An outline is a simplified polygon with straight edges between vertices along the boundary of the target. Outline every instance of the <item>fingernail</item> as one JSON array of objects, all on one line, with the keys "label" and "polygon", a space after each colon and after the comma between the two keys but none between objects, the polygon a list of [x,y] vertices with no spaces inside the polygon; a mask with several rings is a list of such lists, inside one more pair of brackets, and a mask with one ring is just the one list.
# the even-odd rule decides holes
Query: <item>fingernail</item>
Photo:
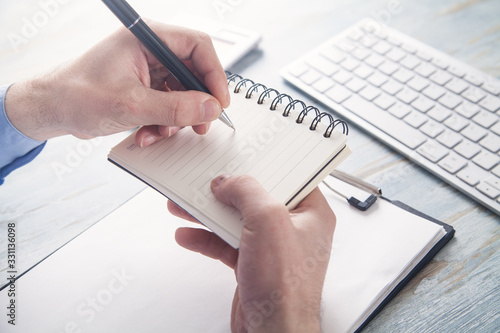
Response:
[{"label": "fingernail", "polygon": [[168,129],[168,137],[172,136],[173,135],[178,132],[181,128],[182,127],[174,126],[170,126]]},{"label": "fingernail", "polygon": [[151,135],[148,135],[143,138],[140,143],[140,147],[143,148],[148,146],[154,143],[155,141],[155,137]]},{"label": "fingernail", "polygon": [[213,100],[209,99],[210,100],[205,101],[203,105],[203,113],[202,122],[209,122],[215,120],[220,115],[221,111],[221,109],[218,103]]},{"label": "fingernail", "polygon": [[226,179],[230,177],[229,175],[221,175],[212,180],[212,185],[215,186],[220,186]]}]

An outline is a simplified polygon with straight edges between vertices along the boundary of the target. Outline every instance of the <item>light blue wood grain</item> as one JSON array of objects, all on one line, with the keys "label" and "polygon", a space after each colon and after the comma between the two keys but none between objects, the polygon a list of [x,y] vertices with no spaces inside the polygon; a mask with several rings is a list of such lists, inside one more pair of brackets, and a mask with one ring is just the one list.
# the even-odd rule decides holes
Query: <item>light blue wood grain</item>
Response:
[{"label": "light blue wood grain", "polygon": [[[388,197],[399,200],[451,225],[456,229],[456,237],[404,289],[366,328],[367,332],[497,332],[500,327],[500,279],[499,236],[500,218],[352,125],[349,142],[354,153],[340,168],[381,186]],[[178,11],[188,12],[229,23],[252,28],[263,33],[262,46],[234,66],[232,70],[303,99],[310,103],[316,103],[284,83],[278,73],[283,66],[360,19],[369,16],[380,20],[426,43],[494,76],[500,76],[500,0],[440,1],[319,1],[196,1],[177,2],[172,9],[173,1],[131,1],[146,16],[168,21]],[[73,138],[65,137],[51,141],[41,156],[31,164],[11,175],[0,189],[0,237],[4,237],[6,221],[16,221],[18,226],[19,266],[26,270],[126,200],[144,186],[105,161],[107,151],[120,137],[112,137],[101,140],[72,172],[59,180],[54,170],[54,162],[62,163],[81,142]],[[16,52],[5,35],[19,32],[24,18],[29,18],[42,9],[38,1],[0,2],[0,84],[9,83],[49,70],[60,63],[72,59],[120,25],[99,1],[72,1],[60,6],[59,10],[40,31]],[[0,278],[5,278],[5,249],[0,248]],[[229,4],[231,10],[222,13],[214,8],[217,3]],[[395,3],[400,10],[389,15],[389,5]],[[91,13],[91,25],[84,17]]]}]

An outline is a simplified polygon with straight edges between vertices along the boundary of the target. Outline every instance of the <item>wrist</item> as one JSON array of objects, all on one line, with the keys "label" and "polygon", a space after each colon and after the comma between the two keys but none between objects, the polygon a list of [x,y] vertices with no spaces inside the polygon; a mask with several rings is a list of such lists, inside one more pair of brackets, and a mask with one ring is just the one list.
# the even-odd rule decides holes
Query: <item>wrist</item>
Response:
[{"label": "wrist", "polygon": [[35,140],[42,141],[58,136],[66,134],[61,127],[60,113],[56,109],[56,96],[53,85],[49,81],[49,74],[43,77],[17,83],[14,84],[8,89],[5,100],[5,111],[8,118],[12,125],[20,132],[30,138]]},{"label": "wrist", "polygon": [[320,306],[315,304],[308,304],[308,297],[302,298],[288,297],[284,296],[278,303],[269,301],[265,301],[259,302],[253,301],[251,308],[247,308],[246,312],[248,315],[246,319],[246,331],[254,333],[283,332],[289,333],[302,332],[306,332],[317,333],[321,332],[320,313]]}]

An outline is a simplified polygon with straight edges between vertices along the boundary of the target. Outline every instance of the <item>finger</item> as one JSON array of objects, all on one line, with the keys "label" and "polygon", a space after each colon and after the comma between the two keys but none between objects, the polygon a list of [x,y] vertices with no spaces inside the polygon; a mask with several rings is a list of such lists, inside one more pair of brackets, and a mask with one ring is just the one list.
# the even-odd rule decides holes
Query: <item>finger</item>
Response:
[{"label": "finger", "polygon": [[[276,226],[284,223],[289,214],[286,206],[275,199],[252,177],[248,176],[219,176],[212,181],[211,188],[214,195],[217,199],[225,204],[235,207],[240,211],[244,218],[245,226],[250,228],[257,227],[263,230],[268,230],[276,229]],[[262,221],[266,221],[266,223],[259,223]]]},{"label": "finger", "polygon": [[206,123],[204,124],[193,126],[193,130],[198,134],[203,135],[207,133],[210,127],[210,123]]},{"label": "finger", "polygon": [[139,129],[136,134],[135,141],[139,147],[144,148],[160,140],[165,137],[169,137],[173,135],[183,127],[173,126],[162,126],[150,125],[148,126],[144,126]]},{"label": "finger", "polygon": [[196,219],[180,207],[170,200],[168,200],[167,205],[167,207],[170,213],[175,216],[189,221],[199,223]]},{"label": "finger", "polygon": [[300,219],[292,219],[295,224],[298,223],[302,224],[304,229],[308,230],[309,234],[311,230],[316,230],[317,234],[322,235],[333,235],[336,224],[336,217],[334,213],[323,194],[317,187],[290,213],[296,216],[300,216]]},{"label": "finger", "polygon": [[219,260],[228,266],[234,269],[238,256],[238,252],[219,237],[213,233],[204,229],[182,228],[177,228],[175,235],[175,239],[179,245],[189,250],[200,253],[208,257]]},{"label": "finger", "polygon": [[202,92],[194,91],[176,91],[166,92],[150,89],[146,87],[138,88],[134,89],[142,89],[142,97],[140,100],[132,101],[128,108],[129,110],[121,121],[134,125],[151,125],[174,126],[182,127],[202,124],[213,121],[218,118],[222,110],[221,106],[218,100],[212,96]]},{"label": "finger", "polygon": [[[213,96],[219,100],[222,107],[228,107],[230,102],[229,93],[225,74],[216,53],[210,37],[204,33],[184,28],[160,24],[156,22],[147,20],[151,27],[177,56],[184,61],[191,61],[194,68]],[[158,63],[151,55],[148,59],[151,63]]]}]

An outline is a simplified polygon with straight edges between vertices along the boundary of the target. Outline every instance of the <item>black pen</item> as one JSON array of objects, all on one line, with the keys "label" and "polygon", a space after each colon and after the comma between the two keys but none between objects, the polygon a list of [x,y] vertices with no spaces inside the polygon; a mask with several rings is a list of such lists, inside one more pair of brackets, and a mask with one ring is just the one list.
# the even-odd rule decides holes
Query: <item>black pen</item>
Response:
[{"label": "black pen", "polygon": [[[102,0],[106,5],[118,18],[141,42],[170,72],[182,85],[187,90],[194,90],[212,94],[209,90],[165,44],[150,28],[141,18],[137,12],[124,0]],[[231,128],[235,129],[234,126],[223,109],[218,118]]]}]

